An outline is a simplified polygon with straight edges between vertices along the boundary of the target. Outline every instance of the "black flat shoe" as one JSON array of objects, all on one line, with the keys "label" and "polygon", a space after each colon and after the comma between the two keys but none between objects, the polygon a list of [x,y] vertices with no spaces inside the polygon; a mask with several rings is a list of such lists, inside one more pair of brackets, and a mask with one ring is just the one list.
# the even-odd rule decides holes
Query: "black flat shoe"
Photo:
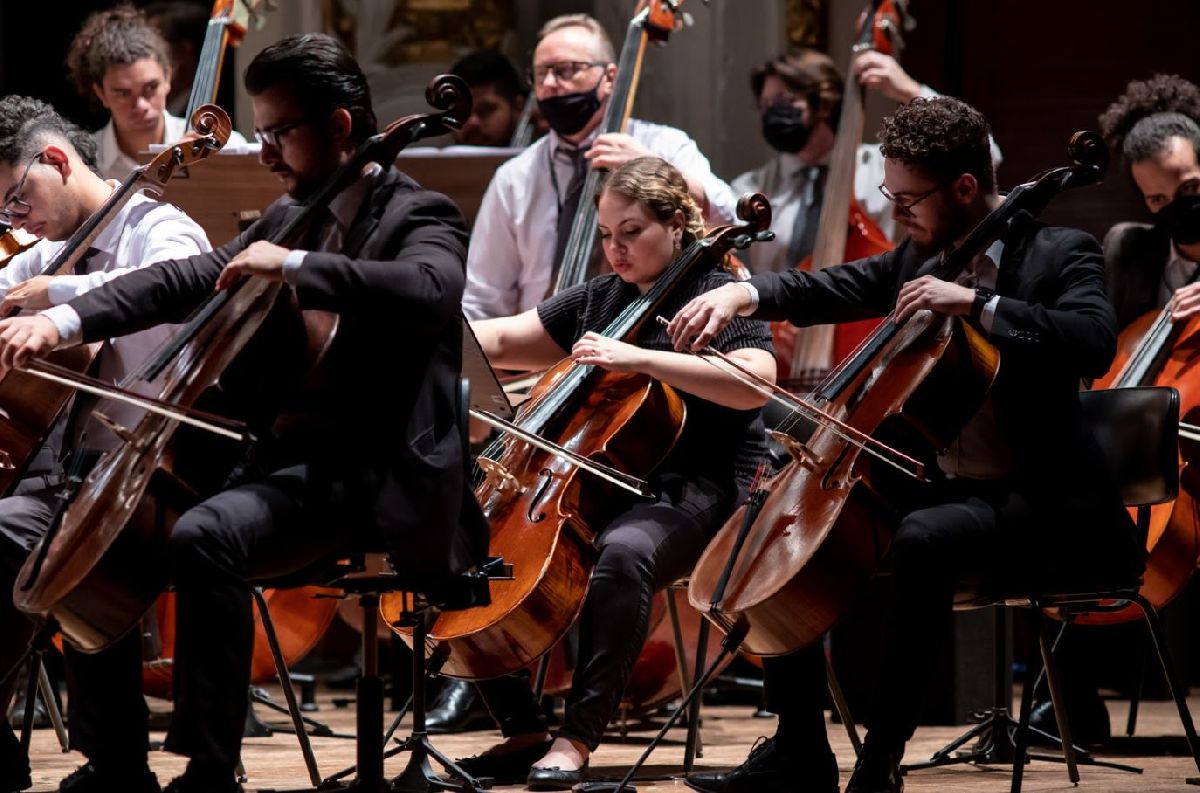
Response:
[{"label": "black flat shoe", "polygon": [[873,747],[869,740],[864,746],[853,773],[846,787],[846,793],[903,793],[903,778],[899,767],[902,751],[894,751]]},{"label": "black flat shoe", "polygon": [[[1067,703],[1066,709],[1069,715],[1073,742],[1079,746],[1095,746],[1104,744],[1111,740],[1111,729],[1108,711],[1103,701],[1097,696],[1093,698],[1081,698]],[[1031,744],[1046,746],[1057,746],[1059,742],[1046,739],[1037,730],[1058,739],[1058,725],[1051,701],[1035,702],[1031,714],[1029,739]]]},{"label": "black flat shoe", "polygon": [[543,768],[539,767],[531,767],[526,780],[527,789],[531,791],[567,791],[586,780],[589,762],[585,762],[579,770],[563,770],[556,767]]},{"label": "black flat shoe", "polygon": [[0,724],[0,793],[17,793],[32,786],[29,764],[24,752],[21,748],[19,741],[11,729],[6,725]]},{"label": "black flat shoe", "polygon": [[102,771],[92,764],[88,763],[80,767],[63,779],[58,788],[59,793],[112,793],[117,790],[123,793],[162,793],[156,776],[147,768],[131,769],[119,772],[111,770]]},{"label": "black flat shoe", "polygon": [[761,739],[752,749],[746,761],[737,767],[726,772],[700,772],[687,775],[685,782],[689,787],[702,793],[839,793],[838,770],[835,758],[831,755],[819,758],[799,758],[778,748],[772,739]]},{"label": "black flat shoe", "polygon": [[496,725],[478,693],[474,684],[466,681],[448,679],[443,683],[443,687],[427,713],[426,720],[426,731],[430,734],[448,734],[478,730],[493,729]]},{"label": "black flat shoe", "polygon": [[491,778],[495,785],[517,785],[526,781],[534,762],[542,758],[550,749],[552,742],[548,740],[525,748],[503,753],[479,755],[455,760],[456,764],[467,774],[477,779]]}]

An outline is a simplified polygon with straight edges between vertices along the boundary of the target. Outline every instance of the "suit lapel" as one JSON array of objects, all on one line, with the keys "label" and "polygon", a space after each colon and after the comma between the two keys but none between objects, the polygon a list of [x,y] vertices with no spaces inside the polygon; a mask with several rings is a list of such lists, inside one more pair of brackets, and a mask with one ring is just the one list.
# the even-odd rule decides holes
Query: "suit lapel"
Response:
[{"label": "suit lapel", "polygon": [[357,257],[363,246],[377,228],[381,218],[387,207],[398,181],[396,174],[389,171],[374,188],[360,209],[343,243],[342,254],[351,258]]}]

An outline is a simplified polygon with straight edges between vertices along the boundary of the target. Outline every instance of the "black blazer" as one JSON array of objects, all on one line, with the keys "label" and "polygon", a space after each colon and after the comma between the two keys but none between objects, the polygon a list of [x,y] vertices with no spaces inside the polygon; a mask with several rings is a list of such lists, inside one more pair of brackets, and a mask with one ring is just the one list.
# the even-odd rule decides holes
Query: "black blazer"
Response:
[{"label": "black blazer", "polygon": [[[273,467],[302,462],[329,469],[331,481],[346,480],[365,497],[356,499],[361,526],[330,526],[330,531],[363,530],[383,539],[402,575],[431,591],[449,576],[478,563],[487,552],[488,526],[475,500],[466,471],[457,406],[461,359],[461,298],[465,280],[466,229],[459,210],[447,197],[425,190],[393,168],[378,177],[344,240],[343,253],[308,252],[294,284],[295,301],[285,296],[231,369],[251,374],[249,388],[276,392],[276,410],[294,418],[263,442]],[[268,207],[261,219],[231,242],[212,252],[136,270],[70,302],[81,318],[85,342],[121,335],[164,322],[180,323],[211,293],[224,264],[254,241],[269,238],[297,207],[285,196]],[[307,386],[296,387],[300,336],[281,332],[280,326],[297,326],[298,307],[338,313],[339,329]],[[281,360],[291,365],[290,381],[278,379]]]},{"label": "black blazer", "polygon": [[[1014,489],[1023,495],[1007,518],[1020,531],[1034,516],[1025,513],[1027,504],[1036,504],[1038,525],[1082,524],[1084,532],[1114,551],[1140,563],[1141,553],[1130,521],[1081,415],[1078,397],[1081,379],[1104,375],[1115,355],[1117,331],[1113,310],[1104,293],[1102,252],[1093,237],[1079,230],[1045,227],[1023,213],[1011,222],[1000,263],[996,292],[1000,296],[988,338],[1000,351],[1001,363],[991,396],[997,423],[1013,448]],[[912,279],[925,261],[907,239],[890,253],[812,273],[797,271],[756,275],[750,280],[761,295],[756,317],[812,325],[886,316],[893,309],[900,286]]]},{"label": "black blazer", "polygon": [[1114,225],[1106,235],[1103,243],[1105,260],[1107,290],[1114,307],[1119,327],[1123,329],[1143,314],[1163,308],[1158,296],[1163,277],[1171,252],[1169,236],[1162,230],[1150,224],[1127,222]]}]

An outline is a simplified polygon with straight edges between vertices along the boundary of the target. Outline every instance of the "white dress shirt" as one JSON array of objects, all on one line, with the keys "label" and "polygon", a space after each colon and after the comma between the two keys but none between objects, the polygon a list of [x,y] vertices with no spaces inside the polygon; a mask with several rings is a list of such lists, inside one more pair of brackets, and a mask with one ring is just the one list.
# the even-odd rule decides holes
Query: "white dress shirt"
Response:
[{"label": "white dress shirt", "polygon": [[[100,175],[106,179],[124,180],[132,170],[140,165],[138,161],[124,153],[118,144],[113,121],[111,118],[104,126],[91,134],[98,146],[97,161]],[[180,140],[189,129],[188,121],[164,111],[164,138],[159,143],[173,144]],[[236,132],[231,132],[228,144],[246,144],[245,137]]]},{"label": "white dress shirt", "polygon": [[[212,249],[203,230],[176,207],[137,194],[132,197],[94,241],[92,247],[100,252],[88,259],[86,274],[69,274],[56,277],[49,288],[48,297],[54,307],[43,312],[56,325],[64,342],[78,340],[80,333],[80,317],[66,302],[129,271],[161,261],[188,257]],[[174,334],[174,326],[162,325],[136,333],[108,340],[98,356],[98,377],[110,383],[120,383],[133,372],[164,342]],[[15,258],[0,273],[0,295],[14,285],[43,272],[64,243],[44,240]],[[104,405],[102,411],[116,422],[134,428],[144,413],[139,409],[116,402]],[[89,422],[87,446],[94,449],[110,449],[116,439],[96,422]],[[132,390],[157,397],[158,384],[138,382],[131,385]]]},{"label": "white dress shirt", "polygon": [[1159,292],[1159,305],[1166,305],[1178,289],[1190,282],[1195,275],[1199,263],[1186,258],[1179,250],[1173,241],[1170,246],[1170,255],[1164,270]]},{"label": "white dress shirt", "polygon": [[[500,166],[485,193],[475,222],[467,258],[467,280],[463,300],[463,313],[471,320],[514,315],[534,307],[544,298],[550,285],[557,234],[558,196],[550,174],[552,160],[560,190],[565,190],[573,175],[570,163],[564,158],[552,156],[559,147],[572,148],[553,131],[525,149],[521,154]],[[702,185],[708,202],[707,219],[710,225],[730,222],[735,218],[736,200],[731,188],[713,174],[709,162],[686,132],[674,128],[630,118],[627,128],[628,135]]]}]

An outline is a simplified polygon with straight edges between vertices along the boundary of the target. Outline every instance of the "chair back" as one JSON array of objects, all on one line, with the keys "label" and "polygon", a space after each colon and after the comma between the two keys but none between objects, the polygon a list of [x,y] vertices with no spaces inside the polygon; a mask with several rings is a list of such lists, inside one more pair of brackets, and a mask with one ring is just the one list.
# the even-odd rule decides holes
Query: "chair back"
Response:
[{"label": "chair back", "polygon": [[1086,391],[1079,395],[1085,421],[1090,427],[1126,507],[1142,507],[1172,501],[1176,496],[1179,485],[1178,435],[1179,423],[1179,393],[1170,387],[1135,387]]}]

